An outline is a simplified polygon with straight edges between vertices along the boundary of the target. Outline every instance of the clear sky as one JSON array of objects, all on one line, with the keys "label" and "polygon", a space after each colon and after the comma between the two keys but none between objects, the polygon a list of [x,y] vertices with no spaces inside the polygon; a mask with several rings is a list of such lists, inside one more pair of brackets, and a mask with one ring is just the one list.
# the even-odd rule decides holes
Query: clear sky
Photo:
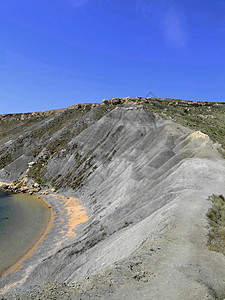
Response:
[{"label": "clear sky", "polygon": [[225,0],[5,0],[0,0],[0,113],[37,111],[65,107],[76,103],[89,102],[100,102],[104,98],[108,99],[116,97],[156,95],[158,97],[165,97],[196,100],[225,101]]}]

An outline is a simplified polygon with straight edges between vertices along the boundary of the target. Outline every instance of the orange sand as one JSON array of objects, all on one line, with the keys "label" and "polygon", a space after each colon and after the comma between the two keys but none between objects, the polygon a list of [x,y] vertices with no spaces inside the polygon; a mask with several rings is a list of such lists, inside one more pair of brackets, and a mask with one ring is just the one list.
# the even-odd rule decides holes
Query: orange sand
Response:
[{"label": "orange sand", "polygon": [[87,221],[88,217],[86,212],[79,199],[71,197],[66,197],[61,195],[51,194],[51,196],[58,199],[63,205],[63,206],[67,211],[68,220],[65,220],[61,219],[61,224],[65,222],[66,231],[67,232],[63,231],[65,239],[66,238],[74,237],[77,235],[74,231],[77,225],[78,225]]}]

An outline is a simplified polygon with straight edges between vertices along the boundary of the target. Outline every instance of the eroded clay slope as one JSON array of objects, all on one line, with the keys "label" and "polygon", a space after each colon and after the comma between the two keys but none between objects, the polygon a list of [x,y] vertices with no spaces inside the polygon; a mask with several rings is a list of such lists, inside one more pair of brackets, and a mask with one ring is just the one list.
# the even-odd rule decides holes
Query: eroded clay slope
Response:
[{"label": "eroded clay slope", "polygon": [[[55,254],[46,258],[29,276],[22,287],[29,290],[33,285],[45,285],[37,291],[47,298],[49,287],[44,284],[50,281],[63,282],[67,284],[68,299],[94,299],[96,295],[102,299],[219,299],[225,296],[225,257],[221,254],[209,251],[207,247],[207,226],[206,213],[210,205],[206,198],[212,194],[225,194],[225,164],[208,137],[200,132],[195,132],[171,121],[167,121],[147,112],[140,106],[127,105],[116,108],[103,117],[94,121],[64,144],[62,149],[50,157],[45,147],[40,153],[38,158],[48,156],[42,160],[44,165],[43,175],[49,183],[50,179],[60,192],[78,196],[88,211],[89,221],[80,226],[77,237]],[[54,287],[55,291],[65,291],[61,285]],[[65,129],[61,131],[62,138]],[[53,135],[53,140],[57,137]]]}]

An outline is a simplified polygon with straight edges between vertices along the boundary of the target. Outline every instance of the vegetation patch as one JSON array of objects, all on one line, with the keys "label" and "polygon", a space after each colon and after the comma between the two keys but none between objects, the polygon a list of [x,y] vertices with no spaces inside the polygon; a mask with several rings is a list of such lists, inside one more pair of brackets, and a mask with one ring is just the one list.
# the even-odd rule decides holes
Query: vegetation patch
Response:
[{"label": "vegetation patch", "polygon": [[153,99],[148,99],[148,103],[144,104],[145,109],[151,113],[154,112],[159,114],[162,118],[167,119],[171,119],[181,124],[182,125],[187,126],[196,131],[200,131],[206,134],[215,142],[217,142],[222,145],[220,152],[225,156],[225,117],[224,119],[225,111],[225,103],[206,102],[188,101],[173,99],[159,99],[155,98]]},{"label": "vegetation patch", "polygon": [[45,166],[47,162],[47,158],[42,156],[38,159],[29,171],[27,175],[32,178],[36,182],[40,185],[43,186],[47,183],[47,180],[44,174],[45,174],[46,168],[45,170]]},{"label": "vegetation patch", "polygon": [[210,231],[208,235],[208,245],[209,249],[215,251],[223,253],[225,256],[225,199],[223,195],[213,195],[208,199],[213,203],[212,207],[208,210],[207,216],[209,220],[210,226]]},{"label": "vegetation patch", "polygon": [[39,122],[45,119],[45,116],[38,115],[38,114],[34,116],[31,114],[26,114],[30,116],[28,118],[28,116],[23,119],[20,116],[25,114],[17,114],[13,115],[14,114],[10,115],[4,119],[0,118],[0,126],[1,130],[0,131],[0,140],[1,144],[2,144],[9,140],[14,138],[22,132],[31,128],[37,124]]}]

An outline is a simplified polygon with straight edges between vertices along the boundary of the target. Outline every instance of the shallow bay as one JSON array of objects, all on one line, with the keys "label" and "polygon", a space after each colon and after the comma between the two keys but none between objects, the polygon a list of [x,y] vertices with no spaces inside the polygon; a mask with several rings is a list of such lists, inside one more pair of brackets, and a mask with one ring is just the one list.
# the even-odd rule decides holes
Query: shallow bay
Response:
[{"label": "shallow bay", "polygon": [[44,232],[49,220],[50,215],[48,207],[45,202],[32,196],[13,194],[0,193],[0,275],[26,253],[37,242]]}]

